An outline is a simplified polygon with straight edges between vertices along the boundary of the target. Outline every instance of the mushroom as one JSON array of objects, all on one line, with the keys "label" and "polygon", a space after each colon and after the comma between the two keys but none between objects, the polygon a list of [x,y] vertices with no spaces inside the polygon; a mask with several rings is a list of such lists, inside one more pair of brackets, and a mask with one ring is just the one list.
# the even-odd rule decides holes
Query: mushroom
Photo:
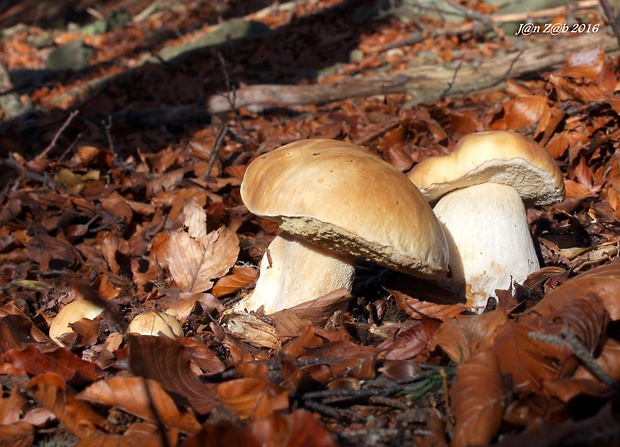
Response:
[{"label": "mushroom", "polygon": [[129,333],[153,336],[158,336],[163,335],[171,338],[180,337],[184,335],[182,327],[178,320],[173,316],[167,313],[150,310],[141,313],[134,317],[128,327],[127,332]]},{"label": "mushroom", "polygon": [[407,176],[430,202],[436,202],[433,211],[444,226],[450,249],[450,274],[437,282],[462,298],[472,310],[483,311],[489,297],[494,296],[496,289],[507,290],[516,282],[523,282],[529,274],[541,268],[529,230],[525,205],[545,205],[564,200],[565,191],[562,174],[552,157],[544,148],[534,141],[517,133],[508,131],[485,131],[468,135],[459,140],[453,152],[444,156],[428,157],[416,165]]},{"label": "mushroom", "polygon": [[354,274],[355,257],[363,257],[394,270],[422,278],[440,278],[446,274],[448,263],[448,247],[439,223],[425,199],[404,174],[378,156],[347,142],[324,139],[310,139],[292,143],[258,157],[248,167],[241,185],[241,198],[250,212],[277,222],[283,231],[269,246],[261,261],[260,275],[252,295],[238,303],[234,310],[256,310],[262,306],[267,314],[311,300],[341,287],[351,290]]},{"label": "mushroom", "polygon": [[62,308],[53,320],[50,326],[49,337],[56,343],[61,346],[66,346],[61,340],[62,335],[74,332],[70,325],[82,319],[86,319],[93,320],[106,309],[88,300],[73,301]]}]

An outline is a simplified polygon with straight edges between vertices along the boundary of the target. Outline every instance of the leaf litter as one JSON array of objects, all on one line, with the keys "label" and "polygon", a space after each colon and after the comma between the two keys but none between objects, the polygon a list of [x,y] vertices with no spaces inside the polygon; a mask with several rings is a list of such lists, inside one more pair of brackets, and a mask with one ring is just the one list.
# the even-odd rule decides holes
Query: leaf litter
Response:
[{"label": "leaf litter", "polygon": [[[479,35],[469,24],[493,11],[478,2],[458,2],[476,13],[455,24],[424,15],[412,22],[407,2],[378,13],[375,2],[318,1],[294,2],[257,11],[241,2],[217,2],[205,8],[189,0],[110,30],[82,38],[94,50],[89,68],[16,85],[19,100],[45,112],[28,120],[12,119],[3,108],[0,225],[0,444],[36,446],[48,437],[72,439],[75,445],[395,445],[508,445],[528,443],[550,446],[587,437],[607,444],[617,435],[620,346],[618,331],[620,189],[618,55],[599,46],[566,53],[564,63],[531,76],[504,79],[505,84],[463,94],[449,91],[432,101],[417,103],[405,93],[364,95],[336,101],[236,108],[234,112],[210,116],[194,104],[197,99],[222,94],[234,103],[233,87],[264,83],[318,85],[381,73],[406,73],[410,66],[476,62],[516,48],[513,40],[500,28]],[[345,139],[361,144],[405,172],[426,156],[449,153],[462,135],[485,129],[513,130],[537,139],[557,161],[564,175],[568,198],[560,204],[528,209],[528,220],[545,266],[512,291],[498,291],[499,300],[480,315],[471,315],[448,294],[423,281],[360,263],[354,292],[336,291],[309,303],[268,316],[253,313],[232,321],[225,311],[255,287],[258,262],[278,230],[275,224],[247,213],[238,191],[245,167],[257,156],[291,141],[312,137]],[[45,29],[49,13],[39,24],[13,28],[1,44],[2,63],[10,70],[41,69],[50,48],[81,37],[73,28]],[[243,16],[267,27],[241,44],[231,40],[168,66],[146,61],[146,48],[155,53],[211,31],[221,22]],[[82,298],[100,300],[109,310],[97,319],[76,321],[63,349],[47,337],[51,320],[65,305]],[[173,314],[183,323],[184,337],[172,338],[123,334],[123,329],[136,314],[152,309]],[[578,18],[566,9],[556,19],[604,24],[601,13],[589,9]],[[0,21],[19,20],[31,1],[11,11],[0,10]],[[148,5],[143,0],[124,3],[134,17]],[[123,2],[110,2],[99,12],[104,15]],[[340,7],[355,13],[351,21]],[[532,35],[531,42],[550,42]],[[281,26],[290,34],[280,39]]]}]

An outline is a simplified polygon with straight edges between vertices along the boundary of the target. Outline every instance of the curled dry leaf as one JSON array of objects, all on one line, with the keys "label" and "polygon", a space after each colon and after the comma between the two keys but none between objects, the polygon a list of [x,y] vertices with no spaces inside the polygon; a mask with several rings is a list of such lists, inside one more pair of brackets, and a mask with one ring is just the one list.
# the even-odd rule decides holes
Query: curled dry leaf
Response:
[{"label": "curled dry leaf", "polygon": [[242,313],[228,312],[223,315],[221,319],[222,325],[230,335],[258,348],[265,348],[276,351],[281,347],[281,341],[274,327],[271,322],[255,313]]},{"label": "curled dry leaf", "polygon": [[345,310],[352,296],[346,289],[341,288],[313,300],[302,303],[294,307],[282,310],[270,315],[270,319],[274,321],[275,330],[279,337],[284,339],[298,336],[303,332],[306,327],[314,325],[319,326],[326,322],[335,312]]},{"label": "curled dry leaf", "polygon": [[214,286],[212,291],[213,295],[219,298],[220,297],[232,294],[256,282],[258,275],[258,269],[251,267],[233,267],[231,274],[219,279]]},{"label": "curled dry leaf", "polygon": [[547,103],[547,98],[540,96],[529,96],[525,97],[520,97],[509,101],[503,105],[504,116],[493,123],[490,127],[495,130],[510,130],[517,131],[538,123],[540,129],[545,129],[551,117],[551,110]]},{"label": "curled dry leaf", "polygon": [[550,75],[549,82],[555,85],[561,99],[575,98],[584,102],[599,100],[604,97],[613,93],[616,87],[616,80],[614,62],[605,62],[605,52],[601,46],[590,50],[570,53],[561,69],[557,72]]},{"label": "curled dry leaf", "polygon": [[[425,317],[441,320],[449,320],[453,319],[458,315],[468,309],[464,304],[456,302],[456,298],[451,302],[444,300],[447,302],[437,302],[437,295],[433,296],[433,301],[425,299],[419,299],[397,290],[391,289],[387,289],[395,298],[397,305],[411,317],[415,319],[421,319]],[[447,295],[449,292],[441,290]]]},{"label": "curled dry leaf", "polygon": [[51,373],[45,373],[35,377],[27,383],[26,387],[40,404],[50,410],[63,425],[75,435],[81,439],[87,438],[93,436],[104,423],[105,419],[101,416],[87,403],[76,399],[73,393],[68,387],[65,381],[58,375]]},{"label": "curled dry leaf", "polygon": [[429,349],[432,350],[439,346],[455,363],[459,363],[469,358],[478,351],[488,350],[493,345],[497,331],[507,322],[507,315],[499,309],[494,311],[485,313],[479,315],[465,316],[444,322],[439,328],[431,340]]},{"label": "curled dry leaf", "polygon": [[428,352],[428,347],[432,337],[442,323],[437,320],[425,318],[419,324],[398,333],[394,339],[389,339],[381,343],[378,347],[382,352],[386,360],[403,360],[414,357],[419,354]]},{"label": "curled dry leaf", "polygon": [[291,447],[319,446],[324,447],[337,447],[337,442],[310,413],[303,410],[297,410],[289,414],[282,415],[274,412],[270,417],[241,426],[227,422],[216,424],[205,424],[200,433],[190,438],[184,443],[184,447],[228,447],[233,446],[256,447],[268,446]]},{"label": "curled dry leaf", "polygon": [[34,441],[34,428],[30,423],[23,421],[18,421],[11,424],[0,424],[0,445],[8,447],[31,447]]},{"label": "curled dry leaf", "polygon": [[216,404],[216,396],[214,391],[201,381],[193,372],[191,368],[189,353],[179,341],[166,337],[131,335],[127,336],[129,343],[129,365],[134,374],[157,381],[168,391],[185,397],[195,411],[200,414],[205,414],[210,412]]},{"label": "curled dry leaf", "polygon": [[289,405],[289,398],[288,391],[266,380],[253,378],[244,378],[225,382],[218,386],[217,395],[220,402],[234,412],[241,419],[248,419],[255,420],[267,418],[272,415],[274,411],[279,411],[288,409]]},{"label": "curled dry leaf", "polygon": [[37,345],[29,345],[21,350],[13,349],[2,354],[2,360],[24,370],[32,375],[40,374],[46,372],[55,373],[64,380],[73,384],[79,383],[85,381],[97,380],[102,374],[93,363],[84,360],[72,352],[66,349],[58,348],[53,351],[43,353]]},{"label": "curled dry leaf", "polygon": [[120,408],[129,413],[142,419],[154,422],[162,422],[167,428],[175,429],[187,434],[192,434],[200,430],[200,425],[193,413],[180,411],[172,399],[159,383],[152,380],[139,377],[117,377],[96,382],[77,395],[75,398],[95,403]]},{"label": "curled dry leaf", "polygon": [[574,300],[552,315],[544,316],[529,312],[516,321],[509,321],[498,333],[493,350],[500,360],[502,373],[512,376],[514,390],[518,392],[542,392],[546,381],[569,377],[577,365],[577,359],[569,342],[565,342],[558,346],[554,341],[563,337],[563,332],[568,329],[591,354],[595,350],[604,334],[606,326],[607,316],[600,302],[595,298]]},{"label": "curled dry leaf", "polygon": [[576,299],[589,295],[596,295],[601,301],[612,321],[620,319],[620,300],[617,299],[620,294],[620,263],[613,263],[606,265],[597,267],[567,281],[549,293],[535,306],[529,311],[543,315],[554,315],[557,311]]},{"label": "curled dry leaf", "polygon": [[480,351],[460,365],[453,385],[450,392],[451,404],[456,422],[451,446],[459,447],[488,445],[498,431],[503,414],[505,403],[506,392],[498,362],[498,358],[490,351]]},{"label": "curled dry leaf", "polygon": [[186,228],[173,233],[169,238],[164,257],[173,278],[179,290],[183,292],[193,292],[197,293],[209,290],[213,284],[213,279],[223,276],[236,262],[239,250],[239,243],[235,233],[223,227],[208,234],[206,232],[206,212],[193,201],[184,208]]}]

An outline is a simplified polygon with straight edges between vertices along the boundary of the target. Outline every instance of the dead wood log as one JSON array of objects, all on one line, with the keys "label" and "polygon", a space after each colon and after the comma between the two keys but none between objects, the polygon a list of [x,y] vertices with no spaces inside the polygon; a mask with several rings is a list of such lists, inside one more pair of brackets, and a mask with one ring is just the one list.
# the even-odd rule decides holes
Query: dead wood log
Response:
[{"label": "dead wood log", "polygon": [[207,101],[208,111],[213,114],[231,111],[231,106],[238,107],[256,106],[321,104],[350,98],[397,93],[405,93],[412,96],[412,104],[431,102],[444,97],[453,97],[479,91],[493,87],[510,78],[516,78],[527,73],[540,72],[563,63],[568,53],[602,46],[608,54],[618,53],[618,42],[602,30],[595,34],[584,34],[573,37],[560,38],[556,36],[549,36],[552,40],[520,51],[482,61],[478,64],[464,62],[456,68],[448,68],[438,65],[427,65],[395,74],[386,74],[360,78],[352,78],[346,81],[333,84],[317,84],[308,86],[286,85],[256,85],[240,88],[233,93],[213,95]]}]

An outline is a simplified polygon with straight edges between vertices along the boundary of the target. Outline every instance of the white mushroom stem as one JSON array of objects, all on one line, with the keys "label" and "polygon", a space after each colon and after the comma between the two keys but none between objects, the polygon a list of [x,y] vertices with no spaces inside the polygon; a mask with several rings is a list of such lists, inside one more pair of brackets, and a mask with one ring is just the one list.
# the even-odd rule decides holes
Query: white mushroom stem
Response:
[{"label": "white mushroom stem", "polygon": [[235,305],[235,311],[254,311],[262,307],[265,314],[271,314],[317,298],[340,288],[351,289],[355,273],[353,263],[331,253],[306,243],[286,233],[282,233],[273,240],[261,260],[259,278],[252,294]]},{"label": "white mushroom stem", "polygon": [[528,275],[540,268],[538,259],[528,226],[525,207],[519,194],[513,187],[492,183],[484,183],[452,191],[441,198],[434,207],[435,214],[443,224],[450,249],[449,259],[450,273],[446,279],[438,280],[438,284],[450,290],[466,300],[467,305],[475,311],[480,312],[485,308],[488,298],[495,295],[495,289],[508,290],[514,282],[522,283]]}]

